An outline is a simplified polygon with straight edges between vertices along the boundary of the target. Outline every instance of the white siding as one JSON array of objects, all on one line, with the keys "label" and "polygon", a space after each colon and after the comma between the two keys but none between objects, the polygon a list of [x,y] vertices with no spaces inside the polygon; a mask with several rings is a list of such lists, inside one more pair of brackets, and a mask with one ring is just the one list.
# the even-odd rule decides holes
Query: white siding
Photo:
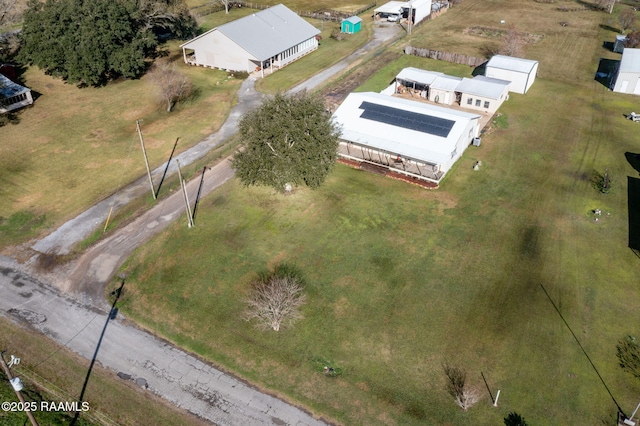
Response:
[{"label": "white siding", "polygon": [[498,79],[510,81],[509,91],[522,94],[525,94],[532,85],[535,79],[537,73],[538,65],[536,62],[530,73],[525,73],[486,66],[485,76]]},{"label": "white siding", "polygon": [[621,93],[636,94],[640,94],[640,73],[632,72],[619,72],[615,84],[613,91]]}]

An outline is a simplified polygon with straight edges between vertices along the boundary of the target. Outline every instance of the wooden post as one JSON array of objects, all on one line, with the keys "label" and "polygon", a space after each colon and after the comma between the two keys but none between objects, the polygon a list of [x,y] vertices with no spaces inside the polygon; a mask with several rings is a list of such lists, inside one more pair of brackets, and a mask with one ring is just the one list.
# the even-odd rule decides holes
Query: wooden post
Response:
[{"label": "wooden post", "polygon": [[[4,371],[9,381],[13,380],[13,377],[8,366],[7,365],[4,359],[4,351],[0,353],[0,361],[2,365]],[[32,414],[30,410],[24,409],[30,421],[33,426],[39,426]],[[25,400],[24,398],[19,390],[15,390],[15,392],[22,405],[26,406]]]},{"label": "wooden post", "polygon": [[106,232],[109,222],[113,209],[113,206],[112,206],[109,213],[103,230],[103,233]]},{"label": "wooden post", "polygon": [[186,188],[186,185],[181,173],[180,165],[179,160],[176,159],[178,170],[180,184],[182,188],[184,203],[185,201],[185,205],[188,221],[188,226],[190,229],[193,225],[193,219],[191,214],[191,210],[189,204]]},{"label": "wooden post", "polygon": [[139,120],[136,120],[136,124],[141,144],[145,162],[146,167],[152,194],[154,199],[156,199],[156,195],[153,183],[149,165],[147,156],[141,131],[139,124]]}]

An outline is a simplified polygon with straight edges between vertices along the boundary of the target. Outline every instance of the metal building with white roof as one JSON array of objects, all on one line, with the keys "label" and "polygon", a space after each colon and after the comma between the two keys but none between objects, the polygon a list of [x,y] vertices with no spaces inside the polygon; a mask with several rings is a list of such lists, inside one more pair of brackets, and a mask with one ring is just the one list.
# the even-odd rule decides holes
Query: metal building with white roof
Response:
[{"label": "metal building with white roof", "polygon": [[486,65],[485,76],[492,78],[510,81],[509,91],[522,94],[527,92],[535,80],[537,74],[538,62],[534,60],[513,57],[501,55],[495,55],[490,59]]},{"label": "metal building with white roof", "polygon": [[430,86],[428,94],[428,99],[433,102],[448,105],[452,105],[456,100],[455,90],[462,80],[462,78],[443,74],[435,79]]},{"label": "metal building with white roof", "polygon": [[430,71],[409,67],[400,71],[393,84],[381,92],[390,95],[396,93],[402,93],[406,90],[418,93],[421,98],[425,98],[432,102],[448,105],[457,105],[461,107],[491,113],[495,113],[502,104],[508,97],[509,81],[491,78],[484,76],[477,76],[473,78],[461,78],[446,75],[440,72]]},{"label": "metal building with white roof", "polygon": [[402,18],[408,19],[411,16],[413,24],[417,24],[426,18],[431,14],[432,6],[432,0],[412,0],[408,1],[390,1],[373,10],[374,14],[382,18],[392,18],[392,20],[398,20]]},{"label": "metal building with white roof", "polygon": [[634,48],[625,48],[622,53],[622,58],[615,78],[615,82],[613,87],[613,91],[616,92],[640,95],[640,49]]},{"label": "metal building with white roof", "polygon": [[245,71],[250,73],[259,70],[264,71],[266,67],[271,71],[284,66],[317,49],[318,43],[316,36],[321,32],[312,25],[282,4],[280,4],[215,28],[181,45],[184,61],[189,64],[205,66],[234,71]]},{"label": "metal building with white roof", "polygon": [[333,118],[342,130],[338,154],[343,158],[382,166],[401,174],[428,181],[438,183],[471,143],[479,134],[479,115],[372,92],[351,93],[334,113]]}]

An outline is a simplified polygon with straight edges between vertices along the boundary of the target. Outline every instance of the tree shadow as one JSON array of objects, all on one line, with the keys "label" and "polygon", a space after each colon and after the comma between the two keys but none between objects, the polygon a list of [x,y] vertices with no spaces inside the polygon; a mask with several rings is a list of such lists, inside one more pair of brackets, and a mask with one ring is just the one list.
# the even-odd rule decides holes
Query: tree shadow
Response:
[{"label": "tree shadow", "polygon": [[628,210],[629,232],[629,241],[628,246],[637,256],[640,249],[640,179],[632,177],[628,177]]},{"label": "tree shadow", "polygon": [[613,32],[617,34],[621,33],[620,32],[620,30],[609,25],[605,24],[601,24],[598,26],[602,29]]},{"label": "tree shadow", "polygon": [[620,64],[620,60],[615,60],[600,58],[598,68],[594,78],[599,83],[608,88],[612,88],[615,75]]},{"label": "tree shadow", "polygon": [[608,41],[604,41],[602,47],[607,50],[613,52],[614,50],[615,43],[613,42]]}]

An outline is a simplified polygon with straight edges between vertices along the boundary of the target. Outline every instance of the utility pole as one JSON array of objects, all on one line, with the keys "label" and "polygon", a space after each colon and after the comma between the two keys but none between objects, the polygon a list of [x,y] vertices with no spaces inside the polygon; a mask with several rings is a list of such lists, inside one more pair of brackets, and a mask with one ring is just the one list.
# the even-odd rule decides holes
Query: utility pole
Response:
[{"label": "utility pole", "polygon": [[[18,398],[24,407],[27,407],[25,400],[20,391],[22,389],[19,378],[14,379],[4,359],[4,350],[0,354],[0,361],[2,365],[3,369],[13,388]],[[38,426],[37,422],[33,416],[32,412],[27,408],[24,409],[30,421],[33,426]]]},{"label": "utility pole", "polygon": [[156,199],[156,195],[155,190],[153,183],[149,165],[148,159],[145,148],[143,138],[139,124],[140,120],[136,120],[137,132],[138,132],[144,157],[147,172],[151,190],[154,200]]},{"label": "utility pole", "polygon": [[193,218],[190,207],[186,188],[186,184],[182,176],[180,166],[179,160],[176,159],[178,170],[179,178],[182,189],[188,221],[188,227],[190,228],[194,226]]}]

